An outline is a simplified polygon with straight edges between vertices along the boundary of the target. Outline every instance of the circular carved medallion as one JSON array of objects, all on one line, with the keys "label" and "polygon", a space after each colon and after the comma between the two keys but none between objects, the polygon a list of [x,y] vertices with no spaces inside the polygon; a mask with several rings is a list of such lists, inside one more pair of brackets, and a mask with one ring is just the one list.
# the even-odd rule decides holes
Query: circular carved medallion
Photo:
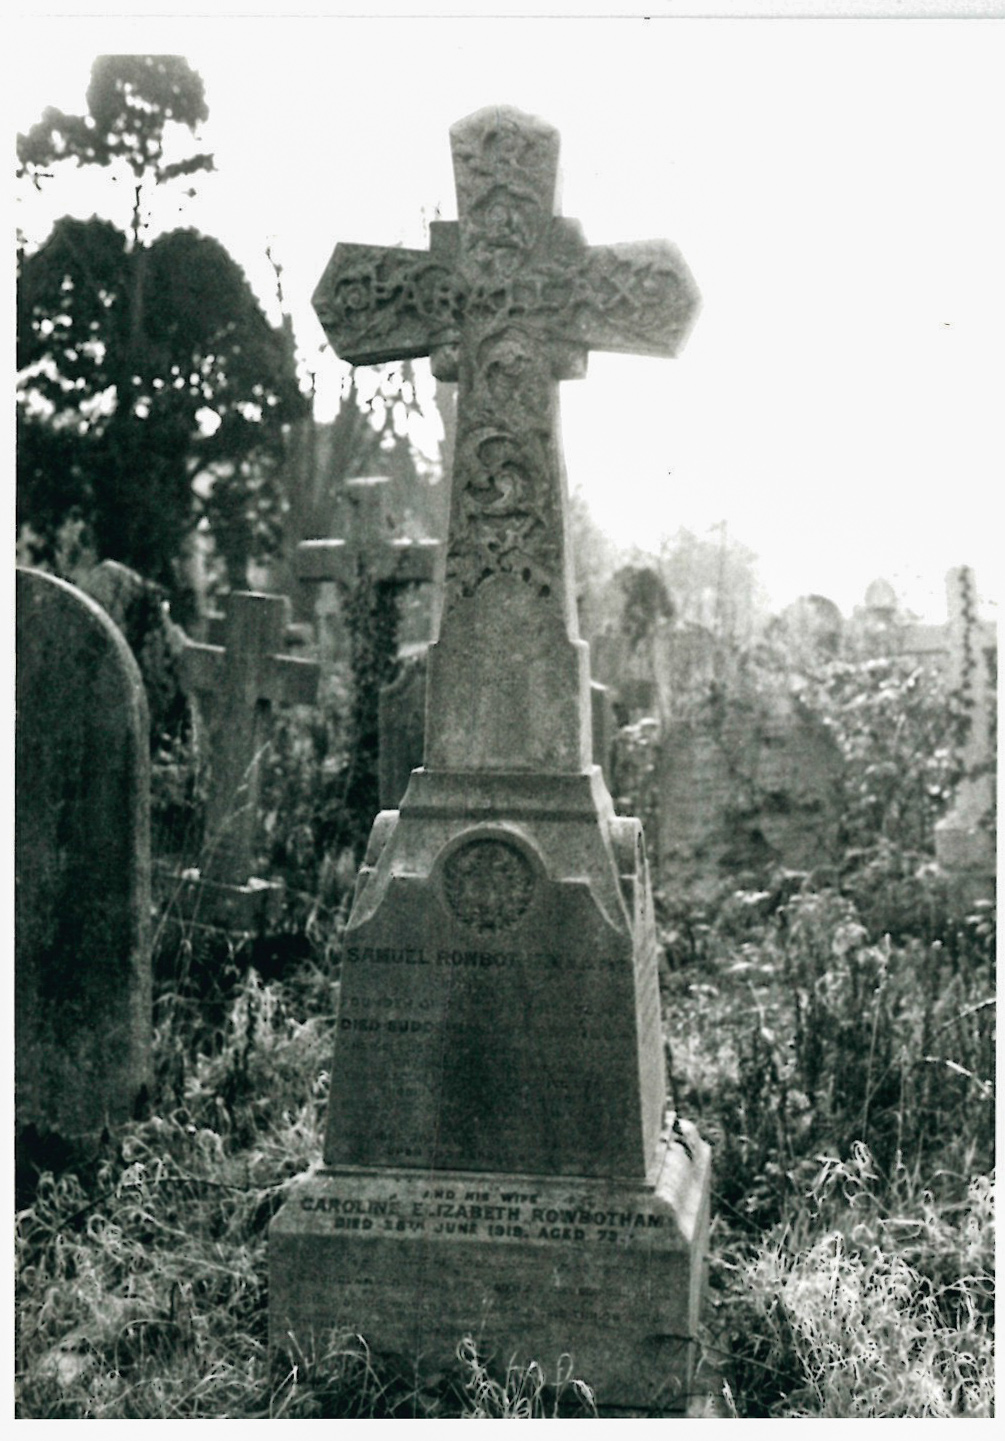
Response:
[{"label": "circular carved medallion", "polygon": [[449,909],[461,923],[486,934],[504,930],[514,926],[530,905],[535,883],[532,867],[518,848],[508,842],[487,838],[472,841],[453,852],[444,864],[443,889]]}]

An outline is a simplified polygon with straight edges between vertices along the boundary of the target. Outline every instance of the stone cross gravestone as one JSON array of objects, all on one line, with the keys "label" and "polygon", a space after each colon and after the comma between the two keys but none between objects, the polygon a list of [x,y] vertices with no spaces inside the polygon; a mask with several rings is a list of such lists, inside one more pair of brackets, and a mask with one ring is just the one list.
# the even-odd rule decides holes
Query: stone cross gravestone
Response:
[{"label": "stone cross gravestone", "polygon": [[995,627],[978,618],[976,588],[973,573],[968,566],[951,569],[946,578],[949,646],[949,680],[953,693],[959,697],[966,709],[968,722],[961,757],[965,773],[956,789],[950,811],[935,826],[936,857],[968,904],[977,898],[989,898],[994,894],[996,863],[995,837],[990,823],[994,805],[995,763],[995,742],[992,706],[995,687],[997,644]]},{"label": "stone cross gravestone", "polygon": [[414,540],[391,535],[386,513],[386,497],[391,484],[388,477],[357,477],[346,482],[344,490],[350,518],[347,537],[302,541],[298,547],[298,577],[301,582],[334,582],[347,586],[353,584],[362,566],[374,581],[399,586],[433,582],[440,543],[433,539]]},{"label": "stone cross gravestone", "polygon": [[559,136],[542,122],[508,109],[489,109],[458,123],[451,132],[460,221],[432,224],[430,252],[338,245],[314,301],[336,351],[354,364],[430,354],[435,376],[458,381],[457,429],[443,609],[438,639],[430,649],[424,767],[413,773],[399,810],[377,816],[346,932],[323,1171],[303,1179],[273,1223],[270,1238],[271,1343],[297,1354],[338,1326],[359,1330],[375,1349],[400,1352],[439,1370],[467,1332],[499,1363],[536,1360],[552,1375],[563,1352],[595,1387],[602,1409],[683,1410],[690,1382],[708,1219],[708,1149],[692,1129],[668,1119],[653,918],[641,825],[617,816],[592,753],[587,647],[577,638],[556,381],[582,375],[590,347],[673,356],[697,311],[698,294],[677,250],[664,242],[588,248],[576,223],[553,215]]},{"label": "stone cross gravestone", "polygon": [[[413,540],[394,535],[387,502],[391,481],[385,476],[355,478],[346,482],[343,490],[348,511],[346,538],[303,541],[298,548],[298,574],[302,583],[337,583],[346,593],[362,583],[400,592],[410,586],[434,583],[443,546],[434,539]],[[404,665],[398,677],[373,697],[374,723],[378,736],[378,784],[381,807],[396,806],[405,788],[398,780],[403,775],[405,784],[412,768],[421,764],[425,698],[424,660],[417,658]]]},{"label": "stone cross gravestone", "polygon": [[16,1117],[18,1132],[55,1133],[81,1151],[94,1149],[104,1128],[130,1119],[151,1078],[149,755],[147,706],[139,670],[126,642],[100,606],[73,586],[41,572],[18,569],[16,584],[15,866],[15,999]]},{"label": "stone cross gravestone", "polygon": [[272,733],[273,707],[279,703],[312,705],[317,692],[318,668],[313,660],[281,654],[290,609],[286,597],[235,591],[227,598],[222,646],[189,641],[181,657],[183,678],[208,712],[207,730],[210,771],[203,864],[196,904],[201,919],[248,928],[262,923],[274,891],[255,876],[258,805],[262,761]]}]

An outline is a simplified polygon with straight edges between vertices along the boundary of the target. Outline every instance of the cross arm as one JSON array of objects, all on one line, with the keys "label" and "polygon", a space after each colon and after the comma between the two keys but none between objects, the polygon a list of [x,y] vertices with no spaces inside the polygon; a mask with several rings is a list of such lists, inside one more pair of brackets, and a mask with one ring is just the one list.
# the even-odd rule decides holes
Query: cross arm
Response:
[{"label": "cross arm", "polygon": [[425,356],[454,325],[454,295],[450,269],[434,252],[353,244],[337,245],[311,300],[328,338],[339,357],[353,364],[376,364]]},{"label": "cross arm", "polygon": [[276,703],[311,705],[316,699],[319,680],[319,666],[315,661],[304,658],[272,655],[262,668],[260,694],[261,698]]},{"label": "cross arm", "polygon": [[664,239],[590,248],[583,253],[577,278],[573,337],[591,349],[666,357],[675,356],[684,344],[698,314],[701,301],[697,286],[677,247]]},{"label": "cross arm", "polygon": [[350,584],[355,580],[357,559],[362,559],[374,580],[401,583],[426,583],[434,581],[436,557],[441,543],[432,539],[414,540],[403,538],[387,540],[361,551],[341,538],[303,541],[298,547],[297,570],[300,581],[315,582],[325,581]]},{"label": "cross arm", "polygon": [[191,692],[210,691],[219,686],[225,659],[225,650],[223,646],[206,644],[186,639],[185,646],[179,658],[180,677],[184,690]]}]

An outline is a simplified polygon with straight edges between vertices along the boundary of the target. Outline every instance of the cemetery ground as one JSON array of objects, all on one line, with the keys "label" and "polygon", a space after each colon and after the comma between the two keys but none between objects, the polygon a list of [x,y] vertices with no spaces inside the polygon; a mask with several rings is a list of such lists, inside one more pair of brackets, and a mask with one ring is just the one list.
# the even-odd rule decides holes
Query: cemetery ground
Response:
[{"label": "cemetery ground", "polygon": [[[703,1415],[864,1417],[992,1415],[994,1122],[994,910],[989,902],[955,907],[921,837],[901,831],[919,775],[907,765],[885,769],[885,822],[863,845],[862,779],[878,759],[846,751],[844,848],[815,872],[736,870],[710,891],[664,885],[658,892],[663,1013],[674,1107],[713,1145],[713,1203],[708,1292],[694,1410]],[[142,1115],[105,1138],[99,1156],[82,1166],[40,1146],[22,1157],[18,1195],[17,1406],[21,1418],[593,1416],[590,1377],[563,1359],[561,1387],[547,1387],[539,1370],[496,1370],[472,1337],[457,1336],[458,1367],[418,1386],[400,1361],[370,1353],[364,1336],[336,1335],[300,1369],[270,1367],[267,1348],[266,1230],[293,1181],[320,1159],[337,1001],[340,941],[351,895],[351,864],[319,874],[320,835],[338,833],[338,806],[317,728],[291,718],[279,731],[263,797],[274,875],[288,882],[285,932],[267,942],[200,929],[181,917],[161,882],[154,958],[155,1082]],[[155,817],[179,813],[177,768],[155,769]]]}]

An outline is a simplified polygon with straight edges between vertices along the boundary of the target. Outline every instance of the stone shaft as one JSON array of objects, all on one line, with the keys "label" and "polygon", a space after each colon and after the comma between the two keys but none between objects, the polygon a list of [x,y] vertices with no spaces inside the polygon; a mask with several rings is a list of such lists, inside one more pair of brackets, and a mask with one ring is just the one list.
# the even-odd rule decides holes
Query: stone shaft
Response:
[{"label": "stone shaft", "polygon": [[253,873],[261,761],[271,736],[272,708],[275,703],[312,704],[317,692],[318,667],[312,660],[281,655],[289,614],[287,599],[253,592],[234,592],[227,598],[223,646],[190,642],[182,656],[183,675],[188,686],[202,697],[209,710],[211,776],[206,818],[207,852],[204,878],[243,886]]}]

